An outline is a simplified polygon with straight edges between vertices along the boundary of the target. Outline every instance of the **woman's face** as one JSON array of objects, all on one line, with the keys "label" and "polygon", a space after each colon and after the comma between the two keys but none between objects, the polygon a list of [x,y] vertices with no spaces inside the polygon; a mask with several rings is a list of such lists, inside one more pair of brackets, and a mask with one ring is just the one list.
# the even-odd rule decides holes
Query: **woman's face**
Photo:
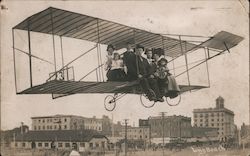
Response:
[{"label": "woman's face", "polygon": [[154,54],[153,57],[156,62],[160,57],[158,54]]},{"label": "woman's face", "polygon": [[108,48],[108,55],[113,55],[114,49],[112,48]]},{"label": "woman's face", "polygon": [[114,56],[114,60],[118,60],[119,58],[119,54],[115,54]]}]

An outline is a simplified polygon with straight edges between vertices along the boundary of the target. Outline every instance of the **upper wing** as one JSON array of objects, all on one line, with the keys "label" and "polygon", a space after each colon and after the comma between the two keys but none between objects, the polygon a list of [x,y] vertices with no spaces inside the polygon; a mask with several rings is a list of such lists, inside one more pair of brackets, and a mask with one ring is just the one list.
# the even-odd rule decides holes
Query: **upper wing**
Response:
[{"label": "upper wing", "polygon": [[118,50],[125,47],[127,42],[133,42],[131,43],[141,44],[147,48],[164,48],[166,55],[173,58],[178,56],[183,55],[182,47],[185,43],[186,52],[198,46],[196,45],[185,41],[181,41],[177,39],[146,31],[121,24],[81,14],[60,9],[50,7],[27,18],[23,21],[12,28],[17,29],[43,33],[80,39],[90,41],[96,43],[107,44],[105,45],[111,44],[115,45]]}]

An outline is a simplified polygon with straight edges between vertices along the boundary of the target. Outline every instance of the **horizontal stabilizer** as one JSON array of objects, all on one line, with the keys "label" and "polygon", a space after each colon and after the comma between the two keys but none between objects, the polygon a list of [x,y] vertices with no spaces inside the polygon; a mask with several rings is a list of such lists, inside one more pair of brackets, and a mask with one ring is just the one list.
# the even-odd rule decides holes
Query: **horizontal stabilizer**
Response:
[{"label": "horizontal stabilizer", "polygon": [[235,46],[243,40],[244,38],[240,36],[236,35],[233,34],[225,31],[222,31],[220,32],[215,35],[210,39],[206,41],[202,44],[201,45],[201,46],[215,49],[222,50],[227,50]]}]

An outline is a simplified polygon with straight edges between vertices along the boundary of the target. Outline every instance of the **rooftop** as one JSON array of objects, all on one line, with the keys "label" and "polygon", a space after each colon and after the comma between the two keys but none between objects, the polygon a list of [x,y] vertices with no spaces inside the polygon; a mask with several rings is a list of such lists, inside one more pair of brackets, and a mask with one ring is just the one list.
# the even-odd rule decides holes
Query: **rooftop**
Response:
[{"label": "rooftop", "polygon": [[93,130],[56,130],[58,131],[52,130],[54,131],[30,131],[21,135],[21,134],[16,136],[16,141],[72,141],[87,142],[94,138],[106,138],[105,136]]}]

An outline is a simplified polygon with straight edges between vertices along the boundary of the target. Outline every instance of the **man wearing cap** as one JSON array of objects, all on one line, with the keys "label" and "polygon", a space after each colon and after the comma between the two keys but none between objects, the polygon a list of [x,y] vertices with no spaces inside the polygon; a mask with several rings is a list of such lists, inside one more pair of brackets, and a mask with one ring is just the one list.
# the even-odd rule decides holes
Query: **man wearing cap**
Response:
[{"label": "man wearing cap", "polygon": [[[150,65],[147,60],[143,57],[142,56],[143,50],[144,52],[144,47],[140,45],[136,45],[136,68],[137,76],[140,82],[140,84],[147,96],[148,96],[149,100],[159,101],[162,102],[164,101],[162,97],[161,96],[158,85],[157,80],[153,78],[148,77],[153,74],[150,69]],[[152,90],[155,94],[155,96],[154,96],[151,94]]]},{"label": "man wearing cap", "polygon": [[127,68],[127,74],[126,78],[127,76],[126,80],[128,81],[132,81],[137,80],[137,74],[135,66],[136,68],[136,56],[133,50],[132,45],[131,43],[127,43],[127,51],[123,53],[123,61],[124,63]]}]

